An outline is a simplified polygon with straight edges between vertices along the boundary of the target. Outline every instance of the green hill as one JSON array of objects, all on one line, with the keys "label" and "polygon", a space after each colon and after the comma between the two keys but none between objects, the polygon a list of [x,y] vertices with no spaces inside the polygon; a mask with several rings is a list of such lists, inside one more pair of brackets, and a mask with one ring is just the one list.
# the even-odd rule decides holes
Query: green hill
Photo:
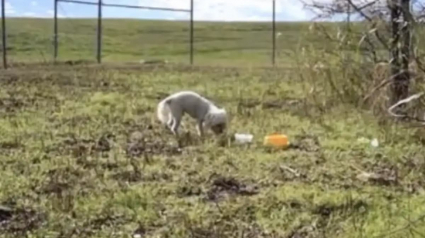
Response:
[{"label": "green hill", "polygon": [[[103,61],[138,61],[142,59],[166,59],[170,61],[187,62],[189,58],[189,22],[182,22],[112,19],[105,19],[103,26]],[[229,23],[195,22],[195,59],[197,63],[219,64],[236,63],[269,64],[271,60],[272,38],[271,23]],[[53,51],[53,19],[30,19],[8,18],[7,23],[8,49],[10,56],[10,61],[47,61],[52,59]],[[93,19],[59,19],[59,60],[65,60],[76,59],[95,60],[97,21]],[[308,31],[310,23],[277,23],[277,30],[280,34],[277,38],[278,56],[280,63],[285,63],[291,54],[295,53],[300,45],[313,44],[320,48],[327,44]]]}]

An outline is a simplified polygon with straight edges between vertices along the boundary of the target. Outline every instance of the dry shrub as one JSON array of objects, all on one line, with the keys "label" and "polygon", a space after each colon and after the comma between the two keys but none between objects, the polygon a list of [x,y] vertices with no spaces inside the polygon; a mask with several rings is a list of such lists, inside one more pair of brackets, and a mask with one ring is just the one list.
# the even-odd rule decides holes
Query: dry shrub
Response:
[{"label": "dry shrub", "polygon": [[[375,64],[373,69],[372,82],[370,87],[363,99],[365,105],[366,105],[375,112],[375,114],[379,115],[383,114],[387,115],[387,109],[391,106],[390,101],[393,78],[395,78],[391,74],[391,67],[389,63],[385,62],[379,62]],[[414,94],[418,92],[423,91],[424,83],[423,85],[424,73],[419,70],[415,61],[411,61],[409,64],[409,72],[411,77],[410,86],[410,94]],[[413,114],[415,117],[421,110],[421,101],[410,103],[409,107],[404,110],[408,110],[409,114]]]},{"label": "dry shrub", "polygon": [[[388,110],[390,103],[392,84],[391,69],[387,60],[388,53],[382,43],[373,32],[379,30],[384,39],[390,39],[391,36],[386,27],[386,22],[372,22],[372,25],[351,25],[349,31],[343,27],[334,28],[326,24],[314,23],[310,28],[309,34],[313,34],[317,41],[323,41],[324,48],[320,49],[313,42],[308,46],[304,46],[295,53],[299,75],[305,83],[306,98],[325,111],[335,105],[347,103],[370,110],[377,116],[383,118],[388,118]],[[409,96],[424,90],[424,71],[412,60],[408,67],[411,77]],[[409,109],[409,114],[421,114],[417,111],[424,105],[418,100]],[[414,48],[414,57],[421,55],[418,48]],[[418,42],[414,44],[419,46]]]},{"label": "dry shrub", "polygon": [[[391,94],[392,80],[389,63],[385,62],[380,62],[376,63],[363,57],[356,57],[356,55],[342,52],[337,54],[329,54],[312,50],[298,59],[299,70],[299,74],[306,86],[305,89],[307,99],[326,110],[340,102],[347,103],[373,111],[374,114],[379,117],[388,117],[387,109],[391,106],[390,98]],[[411,62],[409,66],[409,71],[411,75],[410,95],[424,90],[424,73],[417,66],[415,62]],[[409,115],[420,115],[424,104],[420,100],[408,107]]]}]

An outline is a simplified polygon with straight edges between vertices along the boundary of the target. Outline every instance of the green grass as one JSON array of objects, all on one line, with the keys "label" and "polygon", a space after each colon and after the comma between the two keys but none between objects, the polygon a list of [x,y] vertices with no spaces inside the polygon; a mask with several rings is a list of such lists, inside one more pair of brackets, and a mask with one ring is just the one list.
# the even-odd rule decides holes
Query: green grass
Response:
[{"label": "green grass", "polygon": [[[184,27],[183,23],[159,23],[128,21],[135,28],[150,32],[150,46],[135,44],[137,37],[122,37],[121,32],[115,32],[124,22],[106,22],[109,40],[104,42],[111,52],[111,62],[104,65],[55,66],[35,65],[15,67],[3,72],[0,84],[0,237],[125,237],[138,233],[145,237],[419,237],[425,234],[423,219],[425,213],[424,178],[425,163],[424,130],[378,120],[369,112],[334,99],[321,90],[328,74],[314,73],[302,64],[312,59],[284,57],[286,68],[226,67],[187,66],[177,64],[145,66],[136,64],[117,64],[121,60],[130,60],[142,57],[125,47],[131,45],[154,55],[158,48],[167,49],[158,55],[182,61],[186,56],[173,50],[165,39],[182,39],[174,47],[184,49],[183,33],[159,34],[172,28]],[[217,138],[209,134],[204,143],[196,137],[194,121],[186,117],[182,131],[185,146],[180,152],[176,147],[176,142],[155,118],[156,105],[164,96],[183,89],[196,90],[230,112],[228,137]],[[43,21],[25,21],[38,27],[30,29],[19,20],[12,19],[9,23],[19,25],[9,36],[15,59],[38,59],[35,49],[47,49],[49,26]],[[196,26],[204,29],[206,36],[214,29],[236,35],[238,39],[256,35],[260,37],[264,24],[203,24]],[[307,23],[281,24],[288,36],[279,43],[289,52],[298,46],[319,44],[330,47],[322,41],[305,38],[299,28]],[[250,40],[243,44],[226,45],[221,42],[205,41],[205,64],[227,64],[214,47],[232,48],[266,44],[266,37],[258,41]],[[263,136],[274,132],[287,134],[293,146],[286,150],[273,150],[262,146]],[[90,56],[90,44],[77,37],[71,41],[80,46],[75,52],[70,44],[62,44],[61,60]],[[249,58],[235,49],[228,52],[228,63],[262,65],[261,56]],[[236,133],[253,133],[256,139],[252,145],[237,145],[229,138]],[[95,34],[88,21],[80,21],[77,32]],[[378,138],[380,144],[377,148],[360,141],[361,137]],[[381,175],[378,179],[360,180],[362,171]],[[16,38],[24,33],[34,38],[40,35],[40,42]],[[342,73],[336,68],[332,80],[344,80]],[[314,81],[317,94],[311,95],[311,82],[308,77]],[[25,45],[29,45],[27,57],[23,58]],[[63,27],[72,37],[72,29]],[[131,35],[133,27],[129,28],[126,34]],[[155,34],[165,36],[154,40]]]},{"label": "green grass", "polygon": [[[423,189],[424,150],[422,144],[411,136],[413,130],[390,126],[379,126],[372,116],[349,106],[336,107],[321,115],[305,98],[301,84],[294,79],[295,71],[250,69],[188,68],[177,66],[143,68],[121,67],[59,67],[53,68],[31,68],[10,70],[1,80],[0,166],[2,177],[0,184],[0,203],[21,210],[21,214],[1,224],[5,237],[22,235],[26,231],[34,237],[66,236],[93,237],[127,237],[141,227],[146,233],[146,237],[259,237],[321,237],[372,237],[404,226],[425,212]],[[180,152],[175,149],[175,142],[155,119],[155,106],[163,96],[182,89],[190,89],[198,91],[226,108],[231,115],[229,133],[246,132],[255,134],[255,143],[249,147],[236,145],[230,141],[223,143],[210,136],[204,144],[197,139],[192,119],[185,118],[186,147]],[[262,137],[273,132],[286,133],[297,148],[280,151],[270,150],[262,146]],[[371,182],[363,182],[355,178],[360,172],[353,167],[390,177],[397,171],[395,183],[386,184],[386,180]],[[376,148],[358,141],[359,137],[378,138],[381,146]],[[404,230],[384,237],[407,237],[409,230]],[[425,232],[421,223],[415,223],[417,232]],[[295,169],[299,176],[285,170],[285,166]],[[138,132],[142,139],[134,139]]]}]

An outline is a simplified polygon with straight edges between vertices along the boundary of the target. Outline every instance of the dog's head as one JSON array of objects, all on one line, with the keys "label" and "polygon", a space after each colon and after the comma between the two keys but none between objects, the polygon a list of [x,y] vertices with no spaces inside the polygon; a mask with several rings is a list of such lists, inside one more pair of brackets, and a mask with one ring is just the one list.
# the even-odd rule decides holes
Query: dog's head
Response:
[{"label": "dog's head", "polygon": [[222,109],[216,108],[218,109],[212,110],[206,115],[205,120],[204,122],[206,126],[210,128],[216,135],[221,134],[225,131],[227,123],[227,114],[224,108]]}]

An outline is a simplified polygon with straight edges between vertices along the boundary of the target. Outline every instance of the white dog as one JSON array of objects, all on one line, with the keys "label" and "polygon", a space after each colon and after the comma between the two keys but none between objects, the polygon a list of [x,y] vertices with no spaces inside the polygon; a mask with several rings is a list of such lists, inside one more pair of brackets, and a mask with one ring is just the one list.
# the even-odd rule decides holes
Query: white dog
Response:
[{"label": "white dog", "polygon": [[216,134],[221,134],[225,130],[227,122],[227,115],[225,109],[216,107],[213,103],[196,93],[191,91],[182,91],[167,97],[160,102],[157,107],[157,116],[161,123],[167,126],[175,136],[178,136],[178,129],[180,125],[182,117],[186,112],[188,114],[193,118],[197,120],[197,131],[199,136],[203,137],[204,133],[204,128],[211,129]]}]

